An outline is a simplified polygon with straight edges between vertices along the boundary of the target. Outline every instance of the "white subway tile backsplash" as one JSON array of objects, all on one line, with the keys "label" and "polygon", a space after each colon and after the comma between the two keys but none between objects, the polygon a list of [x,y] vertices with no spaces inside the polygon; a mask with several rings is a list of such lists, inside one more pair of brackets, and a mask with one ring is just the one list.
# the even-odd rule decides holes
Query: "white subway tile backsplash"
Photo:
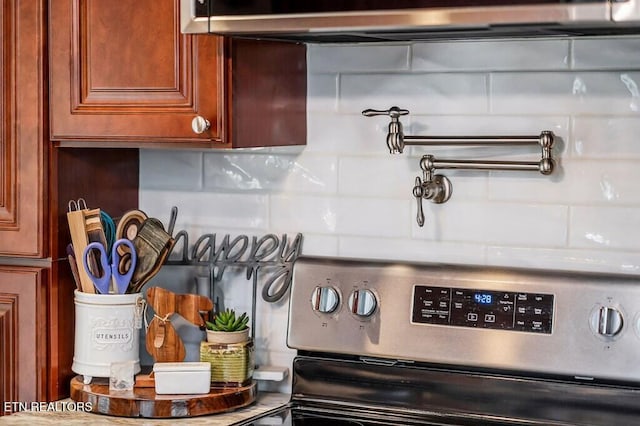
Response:
[{"label": "white subway tile backsplash", "polygon": [[484,258],[485,246],[481,244],[446,242],[436,242],[418,239],[405,239],[370,237],[357,237],[341,236],[339,244],[339,256],[356,258],[424,262],[464,264],[484,264]]},{"label": "white subway tile backsplash", "polygon": [[513,113],[548,114],[563,114],[569,111],[573,114],[640,114],[640,94],[638,87],[640,72],[585,72],[508,72],[491,74],[491,112],[501,114]]},{"label": "white subway tile backsplash", "polygon": [[640,262],[637,252],[611,251],[604,250],[600,251],[579,249],[569,249],[565,248],[559,249],[523,247],[511,247],[489,246],[487,250],[487,263],[491,265],[513,267],[591,272],[636,274],[640,273]]},{"label": "white subway tile backsplash", "polygon": [[229,194],[219,193],[185,192],[151,190],[149,191],[141,191],[139,195],[139,202],[142,209],[149,216],[162,218],[164,216],[168,217],[172,206],[178,206],[179,214],[176,229],[179,230],[183,224],[189,226],[238,228],[263,230],[267,228],[268,196],[257,194]]},{"label": "white subway tile backsplash", "polygon": [[389,155],[384,157],[374,158],[352,157],[341,157],[339,164],[339,194],[360,197],[364,196],[371,197],[405,197],[407,190],[413,187],[415,176],[422,175],[417,160],[407,156]]},{"label": "white subway tile backsplash", "polygon": [[488,200],[493,201],[522,202],[534,203],[543,200],[546,202],[552,198],[555,202],[562,204],[566,198],[565,194],[566,186],[566,179],[557,179],[558,168],[556,168],[556,174],[548,177],[536,172],[493,171],[489,173],[488,181]]},{"label": "white subway tile backsplash", "polygon": [[338,75],[336,74],[327,74],[325,75],[316,75],[307,81],[307,115],[317,112],[336,111],[337,107]]},{"label": "white subway tile backsplash", "polygon": [[271,196],[271,224],[274,229],[298,229],[302,232],[356,235],[366,235],[372,233],[382,236],[409,236],[409,231],[408,217],[409,213],[409,201],[393,199],[373,198],[332,198],[326,197],[290,196]]},{"label": "white subway tile backsplash", "polygon": [[[302,255],[389,259],[406,261],[479,264],[640,274],[640,242],[635,231],[640,228],[640,170],[639,115],[640,38],[477,41],[376,45],[310,45],[308,51],[308,144],[304,147],[233,151],[140,151],[140,209],[168,224],[171,205],[180,207],[176,230],[185,229],[194,239],[204,233],[261,235],[304,233]],[[447,203],[437,205],[424,200],[426,223],[423,229],[415,223],[416,205],[412,190],[421,155],[430,154],[446,159],[539,159],[539,147],[408,147],[403,155],[389,156],[385,141],[389,117],[363,118],[361,111],[367,108],[385,109],[396,104],[412,112],[402,119],[407,135],[535,135],[550,129],[558,138],[553,152],[559,167],[550,177],[535,173],[438,170],[452,180],[453,194]],[[284,339],[287,300],[272,304],[258,302],[258,362],[289,367],[295,351],[287,349]],[[226,303],[240,309],[251,309],[250,284],[238,270],[217,284]],[[290,390],[290,380],[283,384],[261,384],[261,389]]]},{"label": "white subway tile backsplash", "polygon": [[[257,324],[256,336],[259,336],[256,340],[256,350],[262,350],[272,348],[281,348],[286,347],[286,335],[288,320],[288,312],[285,310],[284,312],[278,313],[269,312],[269,316],[264,316],[260,318]],[[260,301],[259,306],[267,302]]]},{"label": "white subway tile backsplash", "polygon": [[225,271],[221,281],[215,283],[215,298],[219,298],[220,309],[225,309],[229,308],[234,310],[239,313],[247,312],[250,317],[252,307],[251,300],[247,298],[247,294],[251,294],[252,286],[252,281],[246,279],[246,272],[244,268],[240,268],[228,267]]},{"label": "white subway tile backsplash", "polygon": [[305,233],[302,247],[302,255],[311,256],[332,256],[334,257],[338,255],[338,236],[331,236]]},{"label": "white subway tile backsplash", "polygon": [[[451,181],[452,191],[450,201],[469,201],[486,202],[488,194],[488,172],[484,171],[443,170],[437,170],[435,174],[441,174],[447,177]],[[406,187],[403,192],[412,199],[412,187]],[[433,205],[431,201],[424,200],[424,206],[428,204]],[[416,169],[416,175],[419,169]],[[440,158],[438,155],[436,158]]]},{"label": "white subway tile backsplash", "polygon": [[531,202],[542,200],[546,203],[560,204],[623,205],[640,205],[640,192],[636,183],[640,180],[640,169],[635,161],[611,160],[604,164],[601,160],[584,161],[567,159],[562,161],[554,174],[547,176],[536,173],[525,174],[514,172],[492,172],[488,180],[489,184],[489,196],[491,200]]},{"label": "white subway tile backsplash", "polygon": [[335,193],[337,188],[337,157],[308,156],[303,153],[297,156],[291,155],[228,153],[213,153],[204,155],[204,185],[208,190],[233,191],[283,191],[317,193]]},{"label": "white subway tile backsplash", "polygon": [[636,37],[624,38],[617,37],[615,38],[579,38],[572,41],[573,46],[572,51],[572,67],[578,69],[627,69],[640,67],[640,38]]},{"label": "white subway tile backsplash", "polygon": [[341,114],[313,113],[308,116],[307,124],[308,132],[308,140],[305,153],[323,153],[352,155],[354,153],[361,156],[388,156],[389,152],[386,143],[386,139],[388,123],[388,117],[379,117],[371,118],[365,117],[360,114]]},{"label": "white subway tile backsplash", "polygon": [[493,244],[501,243],[507,245],[525,245],[533,247],[560,247],[566,245],[568,208],[564,206],[528,204],[486,203],[476,203],[450,200],[447,204],[425,204],[425,225],[421,229],[414,221],[412,237],[441,242],[467,242]]},{"label": "white subway tile backsplash", "polygon": [[634,207],[608,207],[577,206],[571,207],[570,218],[571,223],[570,230],[570,248],[586,248],[604,250],[640,250],[640,242],[637,231],[640,227],[640,208]]},{"label": "white subway tile backsplash", "polygon": [[487,83],[487,76],[480,73],[422,73],[418,74],[345,74],[340,77],[339,111],[343,113],[359,113],[367,108],[386,109],[395,105],[415,113],[462,114],[479,114],[488,112]]},{"label": "white subway tile backsplash", "polygon": [[577,189],[577,193],[582,193],[582,199],[576,199],[576,203],[592,204],[605,203],[611,205],[640,205],[640,195],[637,184],[640,179],[640,170],[636,162],[630,161],[610,161],[603,165],[602,161],[595,160],[590,162],[580,162],[578,167],[580,177],[574,179],[572,187],[567,188],[568,192]]},{"label": "white subway tile backsplash", "polygon": [[573,142],[569,152],[571,156],[595,159],[640,159],[640,143],[638,143],[638,135],[640,135],[640,119],[636,117],[627,117],[609,116],[607,117],[574,117],[573,122]]},{"label": "white subway tile backsplash", "polygon": [[409,67],[409,44],[391,45],[372,44],[368,45],[319,45],[309,44],[307,48],[308,72],[312,74],[319,73],[353,72],[355,71],[366,72],[371,70],[376,71],[406,71]]},{"label": "white subway tile backsplash", "polygon": [[270,228],[277,232],[289,230],[295,230],[302,233],[333,234],[336,232],[337,222],[336,212],[338,199],[329,197],[317,197],[285,195],[271,195],[269,204],[270,210]]},{"label": "white subway tile backsplash", "polygon": [[[512,115],[470,115],[424,115],[410,113],[411,125],[405,127],[405,133],[412,135],[531,135],[538,135],[544,130],[552,131],[558,137],[567,138],[569,129],[569,117],[565,115],[550,116]],[[474,151],[489,154],[493,153],[496,148],[490,150],[486,148],[474,148]],[[431,148],[417,147],[415,152],[422,153]],[[514,150],[512,146],[501,150],[512,153],[521,149]]]},{"label": "white subway tile backsplash", "polygon": [[170,151],[142,150],[140,156],[140,189],[163,189],[190,190],[198,190],[202,188],[202,159],[203,155],[201,152],[183,151]]},{"label": "white subway tile backsplash", "polygon": [[569,41],[549,40],[499,40],[495,41],[481,40],[474,41],[436,42],[415,43],[412,48],[412,70],[423,71],[441,71],[448,70],[452,71],[469,70],[518,70],[522,69],[533,70],[559,70],[568,69]]},{"label": "white subway tile backsplash", "polygon": [[410,233],[409,221],[410,207],[410,201],[390,198],[353,198],[340,198],[336,208],[337,222],[336,230],[339,235],[375,235],[385,237],[409,237]]}]

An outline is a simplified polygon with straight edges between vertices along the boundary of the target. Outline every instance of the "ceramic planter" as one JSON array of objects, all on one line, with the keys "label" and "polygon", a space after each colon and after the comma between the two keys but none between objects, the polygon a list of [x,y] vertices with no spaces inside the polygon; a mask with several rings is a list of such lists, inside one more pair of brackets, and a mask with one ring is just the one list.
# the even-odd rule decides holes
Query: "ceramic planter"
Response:
[{"label": "ceramic planter", "polygon": [[213,386],[244,386],[248,384],[252,378],[254,367],[254,348],[253,341],[249,339],[243,342],[226,344],[217,343],[201,342],[200,353],[200,362],[209,362],[211,365],[211,381]]},{"label": "ceramic planter", "polygon": [[207,343],[232,344],[245,342],[249,340],[249,329],[248,327],[244,330],[233,332],[227,332],[219,331],[207,330]]}]

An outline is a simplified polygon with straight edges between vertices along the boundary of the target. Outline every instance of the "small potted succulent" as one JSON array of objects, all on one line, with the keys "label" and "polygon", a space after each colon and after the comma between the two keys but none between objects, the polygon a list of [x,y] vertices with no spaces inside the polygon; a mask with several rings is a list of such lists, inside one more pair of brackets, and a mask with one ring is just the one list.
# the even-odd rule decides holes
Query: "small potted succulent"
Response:
[{"label": "small potted succulent", "polygon": [[246,312],[237,317],[234,310],[228,309],[216,314],[212,322],[206,321],[207,333],[207,341],[201,342],[200,351],[200,361],[211,363],[211,378],[212,386],[246,386],[251,380],[254,368],[254,348],[253,341],[249,336],[248,317]]},{"label": "small potted succulent", "polygon": [[230,309],[225,310],[216,314],[212,322],[206,320],[207,336],[207,342],[212,343],[229,344],[246,342],[249,338],[249,329],[248,325],[249,318],[245,312],[237,318],[235,311]]}]

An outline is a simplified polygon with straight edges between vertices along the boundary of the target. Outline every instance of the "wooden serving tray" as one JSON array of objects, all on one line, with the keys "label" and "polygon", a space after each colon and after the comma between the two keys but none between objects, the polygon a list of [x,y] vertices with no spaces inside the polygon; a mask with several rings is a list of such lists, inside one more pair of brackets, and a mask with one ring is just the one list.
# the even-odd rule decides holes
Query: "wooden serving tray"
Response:
[{"label": "wooden serving tray", "polygon": [[109,392],[108,378],[94,378],[91,384],[84,385],[82,376],[76,376],[71,381],[71,399],[77,402],[92,403],[90,412],[115,416],[153,418],[174,418],[200,416],[227,412],[250,405],[256,400],[257,392],[256,382],[252,381],[248,386],[228,388],[212,388],[208,394],[198,395],[157,395],[154,388],[136,388],[132,391]]}]

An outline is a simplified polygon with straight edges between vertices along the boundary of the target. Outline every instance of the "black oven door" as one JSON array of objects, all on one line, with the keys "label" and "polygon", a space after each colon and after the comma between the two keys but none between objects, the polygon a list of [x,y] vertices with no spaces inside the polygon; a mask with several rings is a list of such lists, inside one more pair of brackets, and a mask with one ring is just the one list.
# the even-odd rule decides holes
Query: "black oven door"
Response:
[{"label": "black oven door", "polygon": [[258,417],[232,425],[233,426],[353,426],[395,426],[399,425],[412,426],[451,426],[455,425],[464,426],[489,426],[542,425],[549,426],[560,425],[567,426],[567,423],[539,423],[514,419],[496,418],[485,416],[458,414],[447,414],[432,412],[420,412],[408,410],[398,411],[388,411],[379,407],[375,410],[353,407],[347,407],[328,404],[306,404],[300,405],[292,405]]}]

